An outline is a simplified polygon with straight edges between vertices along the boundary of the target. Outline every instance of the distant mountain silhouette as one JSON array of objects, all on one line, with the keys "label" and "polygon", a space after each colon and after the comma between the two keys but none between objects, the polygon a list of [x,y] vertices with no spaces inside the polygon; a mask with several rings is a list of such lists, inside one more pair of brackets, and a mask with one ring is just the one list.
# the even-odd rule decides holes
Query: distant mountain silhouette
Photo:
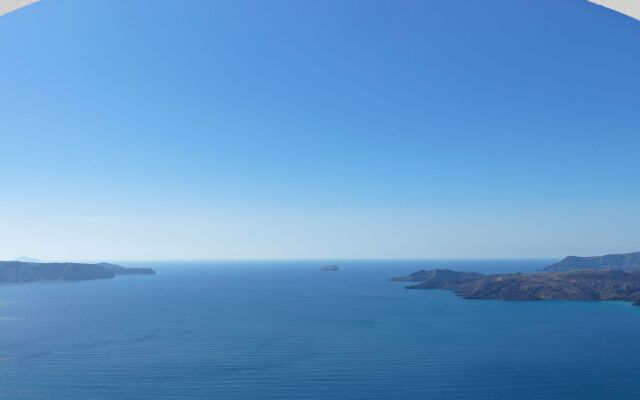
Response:
[{"label": "distant mountain silhouette", "polygon": [[23,262],[38,263],[42,263],[43,261],[39,259],[26,256],[20,256],[13,260],[14,261]]},{"label": "distant mountain silhouette", "polygon": [[600,256],[587,257],[569,256],[557,263],[548,266],[544,268],[544,271],[566,271],[580,269],[619,269],[640,268],[640,252],[633,252],[635,253],[617,254],[612,254]]}]

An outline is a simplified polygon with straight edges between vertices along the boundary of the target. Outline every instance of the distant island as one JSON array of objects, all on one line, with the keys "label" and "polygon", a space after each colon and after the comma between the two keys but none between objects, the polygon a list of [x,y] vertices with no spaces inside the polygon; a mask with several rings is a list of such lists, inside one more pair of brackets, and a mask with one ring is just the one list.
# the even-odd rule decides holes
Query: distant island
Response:
[{"label": "distant island", "polygon": [[640,268],[640,252],[633,252],[635,253],[617,254],[612,254],[601,256],[583,257],[569,256],[557,263],[548,266],[543,269],[545,271],[566,271],[578,269],[621,269]]},{"label": "distant island", "polygon": [[441,289],[450,290],[461,297],[469,299],[532,300],[574,300],[597,301],[626,301],[640,306],[640,266],[633,261],[639,253],[624,254],[596,257],[568,257],[558,263],[545,267],[542,271],[528,274],[518,273],[486,275],[474,272],[462,272],[445,269],[423,270],[415,272],[407,276],[392,279],[393,281],[418,282],[406,287],[410,289]]},{"label": "distant island", "polygon": [[25,256],[20,256],[13,260],[14,261],[25,262],[42,263],[43,261],[39,259],[31,257]]},{"label": "distant island", "polygon": [[321,266],[320,269],[322,271],[331,271],[335,272],[339,271],[338,267],[335,265],[323,265],[325,266]]},{"label": "distant island", "polygon": [[155,274],[155,270],[148,268],[127,268],[119,265],[106,263],[88,264],[90,263],[44,263],[12,261],[0,261],[0,283],[20,283],[45,281],[77,281],[97,279],[107,279],[116,277],[118,275],[146,275]]}]

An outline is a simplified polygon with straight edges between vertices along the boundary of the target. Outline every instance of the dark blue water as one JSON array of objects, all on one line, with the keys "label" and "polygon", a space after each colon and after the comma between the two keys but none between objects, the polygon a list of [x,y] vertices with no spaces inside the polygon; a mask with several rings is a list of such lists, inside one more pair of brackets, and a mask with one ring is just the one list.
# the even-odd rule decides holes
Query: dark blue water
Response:
[{"label": "dark blue water", "polygon": [[640,308],[618,303],[473,301],[460,299],[445,291],[404,290],[402,284],[387,280],[425,266],[452,266],[460,269],[495,272],[534,270],[546,261],[338,262],[341,272],[319,272],[319,262],[275,262],[159,263],[151,265],[160,274],[89,282],[0,286],[0,399],[23,399],[349,399],[637,399],[640,394]]}]

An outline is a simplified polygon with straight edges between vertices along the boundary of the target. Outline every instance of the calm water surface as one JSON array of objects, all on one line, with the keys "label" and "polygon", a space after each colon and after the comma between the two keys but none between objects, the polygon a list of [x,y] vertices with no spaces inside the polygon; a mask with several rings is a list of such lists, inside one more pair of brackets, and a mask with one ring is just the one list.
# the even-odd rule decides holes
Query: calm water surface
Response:
[{"label": "calm water surface", "polygon": [[640,308],[621,303],[472,301],[460,299],[445,291],[403,290],[403,284],[387,280],[423,267],[440,266],[487,272],[530,271],[549,263],[544,260],[495,261],[335,261],[341,272],[319,272],[319,262],[271,262],[153,263],[158,275],[73,283],[9,285],[0,286],[0,399],[101,399],[587,399],[637,399],[640,395]]}]

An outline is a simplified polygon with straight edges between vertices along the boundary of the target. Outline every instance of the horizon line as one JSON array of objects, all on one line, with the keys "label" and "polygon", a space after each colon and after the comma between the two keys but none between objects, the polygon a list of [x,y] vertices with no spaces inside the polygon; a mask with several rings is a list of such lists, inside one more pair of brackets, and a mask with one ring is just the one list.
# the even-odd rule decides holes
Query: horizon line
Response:
[{"label": "horizon line", "polygon": [[[163,259],[122,259],[116,258],[94,259],[62,259],[53,261],[39,259],[34,263],[84,263],[119,262],[123,263],[128,262],[227,262],[257,262],[261,261],[268,262],[297,262],[304,261],[308,262],[337,261],[449,261],[484,260],[488,261],[509,260],[548,260],[561,259],[567,256],[547,256],[545,257],[537,256],[535,257],[418,257],[396,258],[211,258],[175,259],[171,258]],[[18,261],[16,260],[1,260],[4,261]]]}]

